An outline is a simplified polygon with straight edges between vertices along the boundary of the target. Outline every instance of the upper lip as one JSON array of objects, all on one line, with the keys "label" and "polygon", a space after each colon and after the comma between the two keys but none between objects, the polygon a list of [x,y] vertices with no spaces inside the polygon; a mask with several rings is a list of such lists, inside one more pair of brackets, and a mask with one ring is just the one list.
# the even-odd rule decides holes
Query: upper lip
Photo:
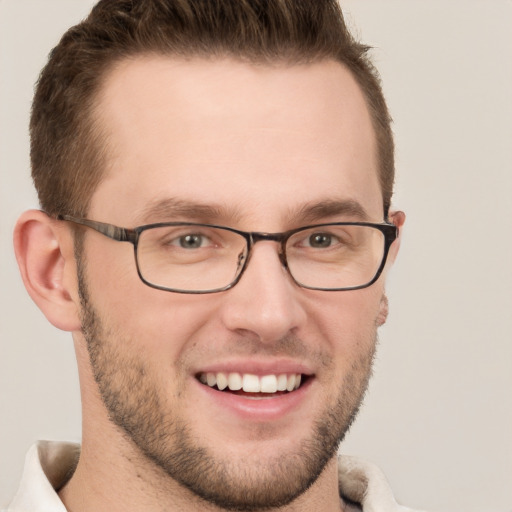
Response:
[{"label": "upper lip", "polygon": [[268,375],[291,374],[301,374],[310,376],[315,373],[309,364],[288,359],[259,360],[250,358],[250,359],[226,360],[207,364],[196,369],[193,373],[197,375],[203,373],[229,373],[252,374],[261,376]]}]

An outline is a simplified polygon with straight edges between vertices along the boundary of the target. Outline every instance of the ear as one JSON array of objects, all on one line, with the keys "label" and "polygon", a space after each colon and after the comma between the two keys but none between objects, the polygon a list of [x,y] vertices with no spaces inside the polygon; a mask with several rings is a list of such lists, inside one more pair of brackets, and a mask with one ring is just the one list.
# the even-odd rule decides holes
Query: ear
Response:
[{"label": "ear", "polygon": [[24,284],[30,296],[46,317],[54,326],[66,331],[77,331],[81,329],[79,304],[76,280],[76,267],[73,248],[73,238],[68,226],[64,223],[51,218],[44,212],[37,210],[30,210],[21,215],[15,227],[14,234],[14,244],[17,261]]},{"label": "ear", "polygon": [[405,222],[406,216],[404,212],[400,211],[393,211],[388,215],[391,221],[399,230],[398,237],[393,243],[390,248],[388,256],[388,262],[393,263],[397,256],[400,247],[402,235],[402,229]]},{"label": "ear", "polygon": [[[402,227],[403,227],[405,220],[405,213],[401,211],[393,211],[388,215],[391,221],[399,230],[398,237],[392,244],[389,251],[386,266],[389,266],[393,264],[397,256],[400,247]],[[384,294],[383,294],[380,301],[378,314],[376,320],[376,325],[379,327],[383,325],[386,321],[388,316],[389,310],[388,297]]]},{"label": "ear", "polygon": [[384,294],[383,294],[380,302],[378,315],[376,319],[376,323],[377,327],[379,327],[383,325],[386,321],[388,316],[389,310],[388,297]]}]

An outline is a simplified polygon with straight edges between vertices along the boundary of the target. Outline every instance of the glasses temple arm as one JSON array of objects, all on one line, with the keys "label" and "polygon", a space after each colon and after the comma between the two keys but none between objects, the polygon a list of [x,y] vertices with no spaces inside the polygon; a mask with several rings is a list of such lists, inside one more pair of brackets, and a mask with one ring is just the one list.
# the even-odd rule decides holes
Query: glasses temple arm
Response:
[{"label": "glasses temple arm", "polygon": [[136,238],[136,232],[130,229],[124,228],[110,224],[75,217],[67,215],[58,215],[57,219],[71,222],[91,228],[107,237],[117,241],[125,241],[134,243]]}]

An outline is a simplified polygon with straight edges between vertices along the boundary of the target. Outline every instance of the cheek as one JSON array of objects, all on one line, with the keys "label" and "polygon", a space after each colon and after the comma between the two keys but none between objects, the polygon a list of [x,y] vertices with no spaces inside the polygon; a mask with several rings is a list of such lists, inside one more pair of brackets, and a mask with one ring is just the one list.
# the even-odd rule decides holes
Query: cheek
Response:
[{"label": "cheek", "polygon": [[[94,257],[88,255],[85,272],[90,298],[94,307],[111,333],[117,338],[115,341],[131,346],[147,359],[154,359],[157,365],[163,360],[167,366],[169,361],[177,361],[184,349],[197,332],[201,330],[212,316],[213,304],[210,296],[191,295],[171,293],[149,287],[142,282],[138,276],[132,250],[124,244],[116,244],[108,254],[97,246],[96,251],[89,251]],[[111,264],[102,264],[102,262],[116,262]]]},{"label": "cheek", "polygon": [[375,343],[377,324],[383,292],[382,287],[377,283],[371,287],[360,290],[341,292],[332,292],[334,296],[327,292],[311,300],[310,307],[312,323],[317,327],[319,335],[335,359],[341,361],[341,366],[349,366],[356,358],[372,349]]},{"label": "cheek", "polygon": [[91,289],[91,301],[111,334],[113,343],[124,345],[125,349],[144,362],[148,368],[152,368],[155,375],[159,374],[166,383],[170,370],[180,374],[186,366],[187,357],[202,340],[210,340],[214,334],[213,320],[218,316],[213,296],[187,295],[167,292],[149,287],[140,281],[137,276],[137,282],[130,282],[129,278],[115,286],[96,286],[94,292]]}]

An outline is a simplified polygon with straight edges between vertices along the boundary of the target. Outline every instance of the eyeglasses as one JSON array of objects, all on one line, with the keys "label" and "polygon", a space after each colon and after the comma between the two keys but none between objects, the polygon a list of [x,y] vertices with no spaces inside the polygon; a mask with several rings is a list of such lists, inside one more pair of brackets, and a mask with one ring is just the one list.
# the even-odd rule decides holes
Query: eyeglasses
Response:
[{"label": "eyeglasses", "polygon": [[254,244],[261,241],[272,241],[280,244],[279,259],[296,284],[307,289],[330,291],[354,290],[370,286],[378,279],[385,265],[390,246],[398,235],[398,227],[389,223],[341,222],[306,226],[280,233],[245,232],[228,227],[186,222],[170,222],[145,225],[130,229],[91,220],[59,214],[58,219],[68,221],[91,228],[111,239],[133,244],[134,248],[136,267],[141,280],[150,287],[172,292],[193,294],[221,292],[232,288],[240,279],[249,262]]}]

